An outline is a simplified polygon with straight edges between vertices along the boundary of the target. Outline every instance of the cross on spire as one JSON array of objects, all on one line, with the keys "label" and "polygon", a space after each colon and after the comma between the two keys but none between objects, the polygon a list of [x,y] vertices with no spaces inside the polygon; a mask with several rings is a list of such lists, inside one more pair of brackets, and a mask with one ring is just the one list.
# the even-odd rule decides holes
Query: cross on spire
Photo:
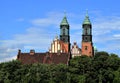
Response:
[{"label": "cross on spire", "polygon": [[83,22],[83,24],[91,24],[88,14],[88,10],[86,8],[86,14],[85,18]]},{"label": "cross on spire", "polygon": [[86,9],[86,17],[88,17],[88,9]]},{"label": "cross on spire", "polygon": [[66,10],[64,10],[64,15],[66,18]]}]

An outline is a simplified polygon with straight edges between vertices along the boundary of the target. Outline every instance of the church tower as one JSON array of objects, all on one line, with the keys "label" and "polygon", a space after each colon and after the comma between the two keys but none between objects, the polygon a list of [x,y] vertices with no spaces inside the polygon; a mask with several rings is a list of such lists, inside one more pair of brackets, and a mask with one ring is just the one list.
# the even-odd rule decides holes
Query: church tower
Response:
[{"label": "church tower", "polygon": [[68,47],[68,52],[70,52],[70,41],[69,28],[69,23],[68,23],[66,15],[65,15],[63,19],[60,24],[60,40],[69,45],[68,46],[67,49]]},{"label": "church tower", "polygon": [[69,28],[69,25],[66,17],[65,15],[60,25],[60,40],[66,43],[70,43]]},{"label": "church tower", "polygon": [[93,56],[94,56],[94,52],[92,40],[92,26],[87,12],[86,15],[82,25],[82,31],[83,29],[82,34],[82,55]]}]

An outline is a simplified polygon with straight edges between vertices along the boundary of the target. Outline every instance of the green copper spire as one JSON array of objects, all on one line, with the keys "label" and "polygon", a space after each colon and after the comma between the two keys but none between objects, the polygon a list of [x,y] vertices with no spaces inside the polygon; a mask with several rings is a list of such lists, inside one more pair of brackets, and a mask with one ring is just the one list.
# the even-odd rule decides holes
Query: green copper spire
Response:
[{"label": "green copper spire", "polygon": [[66,13],[60,25],[68,25],[69,26],[66,15]]},{"label": "green copper spire", "polygon": [[88,12],[87,10],[85,18],[83,22],[83,24],[91,24],[88,14]]}]

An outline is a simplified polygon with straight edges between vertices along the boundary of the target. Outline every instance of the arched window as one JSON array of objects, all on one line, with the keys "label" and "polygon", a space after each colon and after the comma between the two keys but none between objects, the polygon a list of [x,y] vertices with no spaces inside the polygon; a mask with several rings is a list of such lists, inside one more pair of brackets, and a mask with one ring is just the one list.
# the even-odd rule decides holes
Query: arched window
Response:
[{"label": "arched window", "polygon": [[87,48],[89,47],[85,46],[85,50],[89,49]]},{"label": "arched window", "polygon": [[86,36],[88,34],[87,29],[86,27],[85,32]]}]

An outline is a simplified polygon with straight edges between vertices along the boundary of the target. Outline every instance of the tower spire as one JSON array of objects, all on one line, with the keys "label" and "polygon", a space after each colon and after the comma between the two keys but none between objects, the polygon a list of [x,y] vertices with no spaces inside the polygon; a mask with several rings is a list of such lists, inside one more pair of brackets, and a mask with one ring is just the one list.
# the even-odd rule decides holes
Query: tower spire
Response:
[{"label": "tower spire", "polygon": [[64,10],[64,17],[66,17],[66,10]]},{"label": "tower spire", "polygon": [[61,25],[65,25],[69,26],[69,24],[67,20],[66,13],[64,10],[64,17],[60,24]]},{"label": "tower spire", "polygon": [[88,10],[86,10],[86,14],[85,18],[83,22],[83,26],[85,24],[91,24],[88,13]]},{"label": "tower spire", "polygon": [[88,9],[86,9],[86,17],[90,17],[88,15]]}]

